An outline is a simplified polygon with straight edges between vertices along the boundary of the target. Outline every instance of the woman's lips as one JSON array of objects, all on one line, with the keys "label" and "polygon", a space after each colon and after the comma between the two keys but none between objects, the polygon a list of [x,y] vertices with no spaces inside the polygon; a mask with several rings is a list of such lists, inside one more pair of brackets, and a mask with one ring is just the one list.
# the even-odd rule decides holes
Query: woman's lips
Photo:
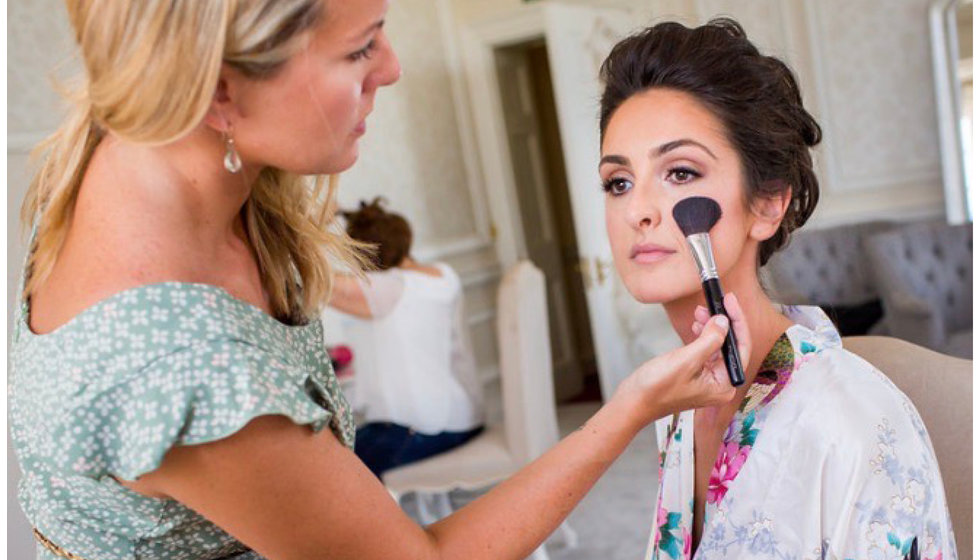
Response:
[{"label": "woman's lips", "polygon": [[364,113],[362,118],[355,127],[354,132],[356,136],[362,136],[366,131],[366,121],[368,117],[373,111],[373,104],[367,108],[367,109]]},{"label": "woman's lips", "polygon": [[645,264],[658,262],[668,257],[676,252],[675,250],[662,246],[654,244],[638,244],[631,247],[630,257],[633,261],[641,264]]}]

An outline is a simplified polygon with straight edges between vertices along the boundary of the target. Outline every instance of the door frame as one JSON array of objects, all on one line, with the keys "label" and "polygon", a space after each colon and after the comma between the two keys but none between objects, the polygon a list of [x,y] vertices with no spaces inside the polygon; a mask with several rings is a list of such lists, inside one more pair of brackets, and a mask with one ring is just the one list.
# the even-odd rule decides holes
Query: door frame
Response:
[{"label": "door frame", "polygon": [[494,56],[494,49],[545,38],[545,24],[543,11],[539,3],[521,7],[508,14],[459,26],[459,41],[463,62],[462,67],[468,89],[470,110],[476,142],[474,147],[478,153],[485,194],[493,224],[494,243],[501,266],[507,268],[526,256],[526,242],[520,215],[512,164],[505,127],[505,120]]},{"label": "door frame", "polygon": [[[494,243],[501,266],[507,268],[528,255],[517,195],[494,54],[495,49],[541,39],[548,41],[550,9],[557,7],[548,2],[520,6],[504,14],[458,25],[458,35],[465,80],[468,88],[471,120],[476,141],[474,148],[478,153],[487,205],[494,223]],[[604,277],[618,279],[604,270],[612,264],[601,261],[598,254],[581,260],[579,264],[585,286],[590,318],[590,328],[596,350],[596,362],[603,399],[608,400],[627,373],[632,370],[620,318],[612,306],[614,284],[603,285]],[[596,314],[596,298],[609,297],[608,305]],[[576,237],[580,250],[589,245],[583,241],[576,217]],[[603,345],[603,332],[619,341],[618,345]],[[567,173],[568,153],[565,143],[569,139],[562,137]],[[575,203],[572,195],[572,210],[575,215]],[[549,49],[549,63],[554,63]],[[593,277],[593,260],[597,269]],[[613,336],[618,330],[621,336]]]}]

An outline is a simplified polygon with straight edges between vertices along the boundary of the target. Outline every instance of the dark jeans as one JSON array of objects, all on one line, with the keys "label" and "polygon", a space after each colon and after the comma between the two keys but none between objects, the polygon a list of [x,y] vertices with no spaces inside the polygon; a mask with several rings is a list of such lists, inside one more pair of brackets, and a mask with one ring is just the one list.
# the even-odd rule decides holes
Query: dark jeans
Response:
[{"label": "dark jeans", "polygon": [[444,432],[433,435],[420,434],[407,427],[389,422],[368,423],[356,431],[355,453],[375,475],[381,478],[382,473],[392,468],[424,459],[462,445],[483,431],[483,426],[464,432]]}]

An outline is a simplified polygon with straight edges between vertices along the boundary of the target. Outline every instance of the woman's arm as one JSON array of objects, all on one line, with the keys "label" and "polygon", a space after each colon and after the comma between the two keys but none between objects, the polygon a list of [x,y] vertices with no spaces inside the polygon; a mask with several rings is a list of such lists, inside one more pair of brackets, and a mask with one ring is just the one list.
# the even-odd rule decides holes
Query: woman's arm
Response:
[{"label": "woman's arm", "polygon": [[350,274],[340,273],[334,276],[331,297],[328,305],[344,313],[367,319],[373,316],[366,296],[357,277]]},{"label": "woman's arm", "polygon": [[[320,558],[362,560],[405,558],[425,560],[460,559],[520,559],[526,557],[556,528],[643,426],[658,418],[686,408],[726,402],[734,393],[719,359],[704,365],[721,346],[726,328],[713,323],[693,343],[644,364],[625,381],[611,400],[580,429],[508,480],[444,520],[422,529],[407,517],[368,469],[326,429],[316,434],[280,416],[259,417],[231,437],[208,444],[172,448],[159,468],[130,486],[140,491],[167,495],[194,509],[271,560],[313,559]],[[748,345],[748,333],[743,333],[739,314],[732,314],[739,339]]]}]

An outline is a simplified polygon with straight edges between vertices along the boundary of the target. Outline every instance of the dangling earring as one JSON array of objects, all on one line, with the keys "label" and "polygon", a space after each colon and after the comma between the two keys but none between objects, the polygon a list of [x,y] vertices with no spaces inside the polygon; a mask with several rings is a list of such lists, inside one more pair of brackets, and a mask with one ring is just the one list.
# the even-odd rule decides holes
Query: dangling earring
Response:
[{"label": "dangling earring", "polygon": [[235,148],[233,139],[230,130],[222,133],[226,147],[226,153],[223,160],[224,167],[227,171],[234,174],[240,171],[242,166],[241,160]]}]

